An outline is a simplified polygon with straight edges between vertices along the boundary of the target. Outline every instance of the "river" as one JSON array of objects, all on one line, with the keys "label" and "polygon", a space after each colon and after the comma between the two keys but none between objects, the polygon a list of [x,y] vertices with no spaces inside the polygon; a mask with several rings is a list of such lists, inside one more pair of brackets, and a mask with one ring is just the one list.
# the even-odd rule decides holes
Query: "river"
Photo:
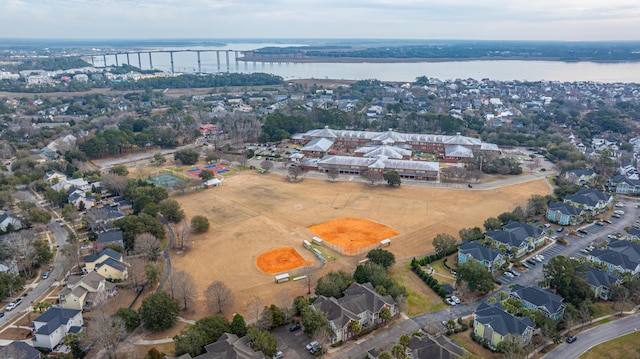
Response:
[{"label": "river", "polygon": [[[514,80],[527,81],[556,81],[565,82],[590,81],[608,83],[618,82],[631,83],[640,83],[640,62],[610,63],[543,61],[496,60],[436,62],[393,63],[268,63],[235,61],[236,52],[226,50],[244,51],[269,46],[295,46],[295,44],[261,43],[234,43],[221,47],[169,47],[160,49],[165,51],[196,50],[222,50],[219,54],[219,63],[215,52],[201,52],[200,68],[205,72],[234,72],[247,73],[262,72],[274,74],[282,77],[286,80],[311,78],[324,79],[341,79],[352,80],[375,79],[386,81],[410,82],[421,76],[444,80],[460,78],[488,79],[506,81]],[[197,52],[174,52],[174,71],[192,73],[198,71]],[[171,71],[170,53],[152,53],[153,69]],[[141,53],[140,60],[141,69],[150,69],[149,57],[148,53]],[[130,64],[138,67],[138,57],[130,54]],[[105,65],[101,56],[95,56],[94,61],[96,66]],[[115,65],[115,56],[111,55],[107,58],[107,65]],[[118,55],[118,64],[126,63],[126,55]]]}]

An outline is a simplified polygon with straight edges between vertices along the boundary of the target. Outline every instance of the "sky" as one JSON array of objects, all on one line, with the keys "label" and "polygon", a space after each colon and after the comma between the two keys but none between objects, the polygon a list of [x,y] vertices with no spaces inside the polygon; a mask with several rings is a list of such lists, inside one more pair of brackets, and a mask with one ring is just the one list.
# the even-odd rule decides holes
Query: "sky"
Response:
[{"label": "sky", "polygon": [[600,41],[613,40],[640,40],[640,0],[376,0],[0,0],[0,37],[7,38],[86,39],[132,39],[239,38],[312,38],[433,39],[532,40]]}]

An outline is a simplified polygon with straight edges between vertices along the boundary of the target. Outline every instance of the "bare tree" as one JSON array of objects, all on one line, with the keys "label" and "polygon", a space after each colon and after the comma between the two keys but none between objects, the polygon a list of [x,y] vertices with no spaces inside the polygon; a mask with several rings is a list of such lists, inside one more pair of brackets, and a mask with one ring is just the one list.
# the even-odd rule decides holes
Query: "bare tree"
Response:
[{"label": "bare tree", "polygon": [[118,317],[109,316],[106,311],[104,304],[100,304],[92,310],[92,318],[87,327],[87,334],[83,341],[84,347],[94,347],[100,350],[100,353],[110,359],[117,359],[117,351],[121,342],[126,336],[126,329],[123,320]]},{"label": "bare tree", "polygon": [[80,258],[81,260],[80,249],[80,243],[76,238],[74,242],[70,239],[71,235],[66,243],[60,250],[61,255],[62,253],[63,259],[63,268],[64,272],[70,271],[77,266],[79,270],[81,267]]},{"label": "bare tree", "polygon": [[383,177],[381,173],[375,170],[367,170],[361,174],[363,178],[364,178],[368,181],[371,186],[375,185],[375,183],[380,181],[384,178]]},{"label": "bare tree", "polygon": [[266,172],[269,172],[273,167],[273,162],[265,159],[260,163],[260,167]]},{"label": "bare tree", "polygon": [[175,299],[181,302],[183,306],[183,310],[187,310],[193,303],[197,295],[197,291],[195,283],[193,277],[189,273],[182,271],[178,271],[176,272],[172,272],[169,278],[171,282],[171,291],[169,294]]},{"label": "bare tree", "polygon": [[191,231],[189,226],[187,223],[185,217],[182,221],[172,225],[170,224],[174,233],[175,238],[174,247],[183,250],[185,250],[187,246],[187,242],[189,238]]},{"label": "bare tree", "polygon": [[19,271],[23,273],[25,277],[29,278],[32,274],[32,268],[35,262],[35,248],[32,244],[33,240],[38,237],[30,230],[23,231],[10,233],[5,240],[8,245],[9,250],[11,254],[11,258],[16,261]]},{"label": "bare tree", "polygon": [[234,295],[224,282],[220,281],[215,281],[209,285],[205,292],[205,295],[207,299],[207,304],[211,310],[217,310],[218,313],[222,313],[224,307],[229,306],[233,303]]},{"label": "bare tree", "polygon": [[136,252],[144,256],[147,260],[152,261],[156,261],[159,257],[162,251],[161,244],[159,240],[156,237],[149,233],[143,233],[135,237],[134,247],[136,250]]},{"label": "bare tree", "polygon": [[339,177],[340,173],[338,169],[334,168],[330,168],[327,172],[327,176],[333,183]]},{"label": "bare tree", "polygon": [[252,300],[247,303],[247,310],[252,316],[253,314],[253,318],[257,320],[259,318],[261,311],[264,306],[260,297],[259,296],[255,296]]},{"label": "bare tree", "polygon": [[293,299],[290,292],[286,289],[282,289],[278,294],[276,298],[276,305],[282,310],[283,316],[283,323],[289,323],[293,317],[295,313],[295,309],[292,304],[293,304]]},{"label": "bare tree", "polygon": [[145,267],[147,262],[144,257],[138,256],[133,257],[128,257],[127,262],[130,266],[128,271],[130,280],[134,289],[139,291],[147,282]]},{"label": "bare tree", "polygon": [[111,173],[106,173],[101,176],[101,182],[104,187],[114,194],[119,196],[124,194],[124,192],[127,187],[129,182],[128,178]]},{"label": "bare tree", "polygon": [[288,170],[289,179],[292,181],[297,181],[301,175],[302,176],[304,174],[304,170],[299,166],[295,166],[293,167],[289,167]]}]

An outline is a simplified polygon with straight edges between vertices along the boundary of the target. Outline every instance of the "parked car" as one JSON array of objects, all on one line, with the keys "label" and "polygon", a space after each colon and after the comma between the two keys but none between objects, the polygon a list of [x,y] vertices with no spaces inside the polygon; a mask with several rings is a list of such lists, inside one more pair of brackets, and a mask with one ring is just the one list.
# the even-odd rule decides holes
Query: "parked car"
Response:
[{"label": "parked car", "polygon": [[5,316],[5,312],[0,312],[0,318],[4,316]]},{"label": "parked car", "polygon": [[17,305],[13,302],[10,303],[6,306],[5,311],[11,311],[16,308]]},{"label": "parked car", "polygon": [[586,249],[589,251],[591,251],[595,249],[595,247],[590,245],[591,246],[587,246]]},{"label": "parked car", "polygon": [[515,278],[515,276],[510,272],[504,272],[504,275],[510,278]]},{"label": "parked car", "polygon": [[525,262],[528,263],[531,265],[535,266],[537,263],[533,260],[531,259],[529,259]]},{"label": "parked car", "polygon": [[526,262],[522,262],[521,265],[525,268],[530,268],[530,267]]},{"label": "parked car", "polygon": [[508,272],[517,277],[520,276],[520,273],[516,272],[518,271],[513,270],[509,270]]},{"label": "parked car", "polygon": [[564,230],[564,228],[563,227],[559,227],[557,230],[557,232],[563,232]]},{"label": "parked car", "polygon": [[275,359],[282,359],[284,356],[282,351],[277,351],[273,356],[272,358]]},{"label": "parked car", "polygon": [[612,224],[612,222],[610,220],[606,219],[602,221],[608,224]]},{"label": "parked car", "polygon": [[14,303],[15,303],[15,307],[19,306],[22,302],[23,300],[22,298],[18,298]]},{"label": "parked car", "polygon": [[311,342],[306,345],[306,348],[309,352],[312,348],[316,347],[320,346],[319,345],[318,341],[313,341]]},{"label": "parked car", "polygon": [[593,224],[600,226],[604,226],[604,223],[599,221],[597,222],[596,222]]},{"label": "parked car", "polygon": [[474,187],[470,184],[468,184],[468,188],[472,188]]},{"label": "parked car", "polygon": [[301,329],[301,325],[298,323],[296,323],[289,327],[290,332],[293,332],[298,330]]},{"label": "parked car", "polygon": [[453,295],[450,298],[457,304],[461,304],[461,300],[457,297]]},{"label": "parked car", "polygon": [[569,336],[568,338],[567,336],[566,342],[568,343],[572,343],[576,341],[577,340],[576,336]]},{"label": "parked car", "polygon": [[446,297],[445,302],[451,306],[457,305],[456,304],[456,303],[453,299],[449,298],[447,298]]}]

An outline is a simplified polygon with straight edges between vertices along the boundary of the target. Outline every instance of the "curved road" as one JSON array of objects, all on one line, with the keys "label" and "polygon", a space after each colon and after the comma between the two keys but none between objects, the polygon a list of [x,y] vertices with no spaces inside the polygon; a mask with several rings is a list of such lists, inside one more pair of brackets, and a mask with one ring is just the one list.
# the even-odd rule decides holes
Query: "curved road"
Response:
[{"label": "curved road", "polygon": [[554,358],[577,358],[588,350],[597,345],[613,339],[633,332],[640,329],[640,314],[635,314],[593,328],[576,335],[577,340],[573,343],[569,344],[565,342],[561,344],[553,350],[546,354],[543,358],[551,359]]}]

